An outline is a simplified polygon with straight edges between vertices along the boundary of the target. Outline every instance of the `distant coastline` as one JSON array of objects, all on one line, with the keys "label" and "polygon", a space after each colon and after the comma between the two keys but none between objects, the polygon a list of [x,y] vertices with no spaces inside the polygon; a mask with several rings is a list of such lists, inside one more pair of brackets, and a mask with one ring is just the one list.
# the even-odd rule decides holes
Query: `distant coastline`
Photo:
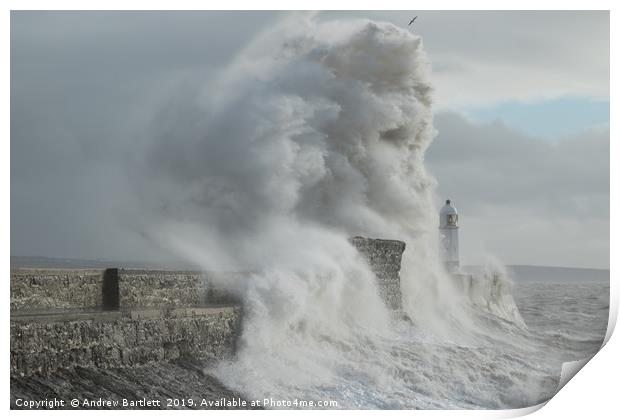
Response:
[{"label": "distant coastline", "polygon": [[[60,258],[36,256],[10,256],[11,268],[92,269],[103,269],[113,267],[132,269],[171,270],[200,270],[200,267],[193,264],[180,261],[157,262],[151,261],[128,261],[97,259]],[[610,269],[605,269],[527,265],[508,265],[507,268],[512,278],[517,281],[581,281],[585,280],[602,281],[610,281]],[[481,266],[463,266],[464,271],[475,272],[480,270]]]},{"label": "distant coastline", "polygon": [[[610,269],[605,269],[570,267],[545,266],[529,265],[507,265],[506,267],[511,278],[517,282],[530,281],[546,281],[550,282],[573,281],[582,281],[586,280],[593,281],[610,281]],[[481,266],[463,266],[465,272],[476,272],[481,270]]]}]

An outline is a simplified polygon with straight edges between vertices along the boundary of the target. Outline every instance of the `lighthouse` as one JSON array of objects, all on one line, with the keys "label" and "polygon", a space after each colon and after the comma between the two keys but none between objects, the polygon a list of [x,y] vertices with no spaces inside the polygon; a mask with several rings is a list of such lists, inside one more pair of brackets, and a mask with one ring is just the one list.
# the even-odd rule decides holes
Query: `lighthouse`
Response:
[{"label": "lighthouse", "polygon": [[441,209],[439,214],[440,220],[439,228],[440,242],[440,256],[447,269],[452,272],[458,270],[459,266],[458,224],[458,216],[457,209],[451,204],[451,200],[447,199],[445,204]]}]

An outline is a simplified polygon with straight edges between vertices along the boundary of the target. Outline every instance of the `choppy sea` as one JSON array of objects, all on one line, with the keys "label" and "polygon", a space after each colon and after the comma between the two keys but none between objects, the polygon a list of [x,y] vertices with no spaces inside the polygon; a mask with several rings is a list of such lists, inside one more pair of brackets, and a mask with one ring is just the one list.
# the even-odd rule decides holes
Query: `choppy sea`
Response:
[{"label": "choppy sea", "polygon": [[471,340],[440,340],[405,321],[395,325],[395,332],[377,340],[361,338],[350,342],[337,342],[327,339],[320,345],[323,353],[318,355],[315,347],[304,353],[281,358],[284,348],[273,354],[262,354],[219,366],[213,373],[229,387],[251,398],[274,398],[279,400],[336,401],[339,408],[388,409],[503,409],[528,407],[551,399],[557,390],[563,362],[578,360],[592,356],[600,349],[606,332],[609,308],[609,282],[585,278],[578,280],[515,280],[512,287],[512,294],[527,328],[490,315],[479,317],[475,328],[468,332]]}]

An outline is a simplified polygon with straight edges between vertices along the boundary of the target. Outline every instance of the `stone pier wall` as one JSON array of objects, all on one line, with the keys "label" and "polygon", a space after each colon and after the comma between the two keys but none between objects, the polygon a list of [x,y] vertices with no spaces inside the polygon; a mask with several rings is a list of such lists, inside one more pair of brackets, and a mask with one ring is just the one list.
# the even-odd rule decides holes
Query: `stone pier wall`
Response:
[{"label": "stone pier wall", "polygon": [[81,308],[93,308],[102,306],[103,270],[70,270],[48,269],[12,269],[10,275],[10,303],[11,311]]},{"label": "stone pier wall", "polygon": [[126,270],[122,269],[116,270],[116,279],[106,279],[106,274],[113,270],[92,270],[26,269],[11,269],[11,311],[32,311],[106,307],[105,290],[110,281],[117,281],[118,308],[201,306],[209,304],[239,304],[238,299],[219,285],[228,280],[237,280],[235,274],[224,275],[220,274],[216,282],[216,274],[184,271]]},{"label": "stone pier wall", "polygon": [[351,242],[367,260],[371,269],[377,278],[379,294],[389,308],[394,310],[398,310],[402,308],[402,297],[400,283],[400,272],[402,255],[406,246],[405,242],[394,240],[372,239],[357,236],[351,239]]},{"label": "stone pier wall", "polygon": [[[225,291],[221,286],[227,282],[243,282],[247,277],[243,273],[219,275],[187,271],[152,271],[115,269],[97,270],[11,269],[11,377],[23,377],[35,374],[46,375],[56,370],[79,366],[98,368],[136,367],[153,363],[164,363],[188,357],[201,361],[218,360],[232,355],[241,329],[241,308],[238,298]],[[350,241],[367,260],[378,281],[380,295],[391,309],[401,309],[400,275],[401,258],[405,248],[405,242],[355,237]]]},{"label": "stone pier wall", "polygon": [[11,274],[11,307],[10,338],[11,377],[21,377],[37,374],[45,375],[58,370],[77,366],[97,368],[132,367],[187,358],[200,361],[219,360],[233,355],[240,329],[241,309],[235,297],[223,291],[209,275],[195,272],[121,270],[116,269],[100,270],[12,269]]},{"label": "stone pier wall", "polygon": [[[237,304],[239,299],[218,285],[230,279],[225,278],[215,282],[216,274],[187,271],[119,270],[120,303],[122,307],[164,307],[197,306],[208,304]],[[233,281],[235,274],[231,273],[228,277]],[[227,277],[220,273],[219,277]]]},{"label": "stone pier wall", "polygon": [[240,326],[240,311],[238,307],[212,307],[208,308],[189,308],[169,310],[137,310],[112,312],[108,311],[89,313],[64,313],[40,315],[18,315],[11,318],[10,369],[11,375],[23,377],[37,373],[48,374],[61,368],[65,369],[77,366],[102,368],[131,367],[186,358],[207,362],[230,357],[234,352],[235,342]]}]

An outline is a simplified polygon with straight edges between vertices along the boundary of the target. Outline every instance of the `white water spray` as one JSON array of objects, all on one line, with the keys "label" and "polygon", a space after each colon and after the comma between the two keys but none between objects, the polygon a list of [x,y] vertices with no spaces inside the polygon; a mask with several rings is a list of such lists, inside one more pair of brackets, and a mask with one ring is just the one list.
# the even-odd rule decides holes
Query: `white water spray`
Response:
[{"label": "white water spray", "polygon": [[[214,372],[229,386],[252,398],[302,396],[339,398],[353,406],[429,405],[442,394],[422,396],[416,384],[424,382],[420,363],[438,343],[467,341],[467,330],[473,325],[466,296],[459,292],[441,266],[437,253],[435,181],[423,167],[424,153],[435,135],[432,124],[430,66],[419,36],[390,24],[361,21],[319,23],[311,16],[295,15],[262,34],[238,55],[237,59],[193,97],[174,98],[159,114],[149,144],[141,192],[144,228],[155,241],[208,270],[251,270],[253,274],[234,286],[243,298],[245,314],[241,344],[235,361],[221,364]],[[394,323],[377,293],[374,276],[347,239],[355,235],[405,240],[407,244],[401,275],[404,309],[415,326]]]}]

